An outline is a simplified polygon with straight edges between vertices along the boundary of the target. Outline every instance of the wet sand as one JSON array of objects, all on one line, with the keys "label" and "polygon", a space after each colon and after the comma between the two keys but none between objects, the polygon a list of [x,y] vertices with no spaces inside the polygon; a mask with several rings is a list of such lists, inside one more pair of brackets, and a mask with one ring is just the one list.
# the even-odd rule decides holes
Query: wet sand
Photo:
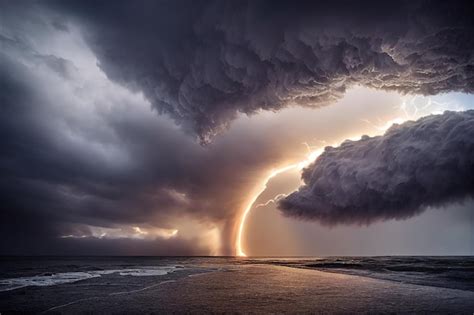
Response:
[{"label": "wet sand", "polygon": [[71,300],[63,305],[58,304],[47,313],[161,313],[166,312],[207,313],[211,312],[248,313],[420,313],[458,313],[472,314],[474,310],[474,292],[408,284],[362,277],[286,267],[266,265],[241,266],[225,271],[219,271],[183,277],[174,280],[156,277],[146,288],[127,293],[112,294],[79,300]]}]

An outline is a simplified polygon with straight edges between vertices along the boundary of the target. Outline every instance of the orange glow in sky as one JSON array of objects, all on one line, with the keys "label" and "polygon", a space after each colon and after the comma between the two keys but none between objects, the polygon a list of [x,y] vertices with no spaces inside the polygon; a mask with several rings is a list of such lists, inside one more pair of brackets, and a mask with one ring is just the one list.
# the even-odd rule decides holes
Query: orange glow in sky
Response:
[{"label": "orange glow in sky", "polygon": [[245,226],[246,219],[255,202],[260,195],[260,194],[264,192],[267,187],[268,182],[274,177],[282,173],[296,168],[298,169],[302,169],[312,163],[323,151],[323,149],[319,149],[309,153],[305,160],[276,169],[272,170],[266,178],[262,182],[262,183],[251,197],[244,210],[241,217],[237,234],[235,247],[236,249],[236,256],[245,257],[247,256],[243,250],[242,245],[242,241],[243,233]]},{"label": "orange glow in sky", "polygon": [[[246,220],[255,202],[258,198],[265,190],[269,181],[274,177],[284,172],[288,171],[292,169],[296,169],[301,170],[309,165],[316,160],[316,159],[324,150],[324,148],[319,148],[319,149],[312,151],[307,155],[305,160],[279,168],[272,170],[266,178],[262,182],[254,194],[252,194],[250,199],[242,213],[240,220],[238,229],[235,241],[236,256],[245,257],[247,256],[244,251],[242,247],[242,242],[243,234],[245,227]],[[389,121],[385,124],[381,126],[374,126],[380,133],[384,133],[392,124],[396,123],[400,124],[409,119],[400,117]],[[353,137],[349,137],[348,140],[356,140],[360,139],[360,136]]]}]

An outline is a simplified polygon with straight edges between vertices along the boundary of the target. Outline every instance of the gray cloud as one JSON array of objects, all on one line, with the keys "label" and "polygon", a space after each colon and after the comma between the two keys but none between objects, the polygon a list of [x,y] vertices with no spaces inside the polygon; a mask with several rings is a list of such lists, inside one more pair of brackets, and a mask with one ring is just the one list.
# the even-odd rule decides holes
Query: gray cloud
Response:
[{"label": "gray cloud", "polygon": [[[63,35],[65,29],[50,24],[51,16],[35,10],[31,10],[10,11],[4,14],[6,23],[0,34],[0,130],[2,134],[0,162],[0,250],[2,254],[61,253],[68,252],[67,248],[79,246],[99,252],[109,244],[109,252],[121,253],[119,244],[135,253],[144,253],[148,248],[150,253],[210,254],[208,244],[193,235],[186,236],[186,229],[204,232],[218,225],[223,239],[220,254],[232,254],[231,234],[236,211],[245,199],[248,189],[267,164],[280,158],[283,153],[263,137],[237,147],[240,137],[217,141],[212,146],[203,148],[164,116],[154,115],[145,99],[110,82],[96,69],[84,64],[87,53],[86,47],[66,47],[72,40],[60,42],[61,49],[71,49],[76,61],[40,51],[45,50]],[[128,244],[138,244],[139,240],[111,240],[57,239],[62,235],[72,234],[78,225],[105,228],[144,226],[154,228],[175,229],[181,221],[196,225],[184,227],[175,238],[144,242],[142,249]],[[69,33],[75,42],[80,40]]]},{"label": "gray cloud", "polygon": [[440,207],[453,202],[459,202],[474,197],[474,110],[462,112],[446,112],[441,115],[434,115],[392,126],[383,136],[371,137],[365,136],[359,141],[346,141],[338,147],[327,147],[314,163],[304,170],[302,176],[304,183],[298,190],[279,202],[279,207],[285,215],[312,220],[317,220],[327,224],[368,224],[378,220],[409,218],[431,207]]},{"label": "gray cloud", "polygon": [[[152,228],[173,229],[176,223],[215,224],[221,228],[221,254],[233,254],[230,240],[238,211],[247,200],[249,191],[268,169],[289,158],[299,145],[284,139],[301,140],[283,128],[259,128],[243,124],[232,133],[215,139],[210,146],[202,147],[168,119],[167,115],[206,141],[240,113],[253,114],[261,109],[277,110],[289,104],[318,107],[339,98],[350,85],[359,84],[380,88],[427,94],[451,90],[472,92],[472,11],[464,2],[435,5],[431,3],[392,5],[367,2],[355,7],[346,3],[327,6],[303,3],[297,6],[288,2],[176,1],[137,2],[61,1],[12,2],[0,0],[0,131],[2,135],[0,162],[0,250],[2,254],[51,254],[68,252],[73,247],[84,253],[144,253],[209,254],[209,248],[195,237],[152,240],[58,238],[78,231],[78,227],[114,228],[148,225]],[[134,91],[143,92],[153,108],[166,115],[153,115],[146,100],[114,84],[95,72],[95,58],[108,77]],[[87,49],[77,31],[83,35],[93,54]]]},{"label": "gray cloud", "polygon": [[353,3],[345,1],[318,2],[262,1],[116,1],[113,6],[106,2],[69,2],[59,1],[59,10],[75,17],[97,57],[101,67],[111,79],[143,92],[158,111],[167,113],[187,129],[193,131],[205,141],[224,128],[239,112],[251,114],[261,110],[277,110],[289,104],[317,107],[333,102],[343,94],[347,88],[356,84],[406,93],[434,94],[449,91],[474,92],[474,71],[473,8],[469,1],[442,2],[438,1],[398,1],[392,2],[368,1]]},{"label": "gray cloud", "polygon": [[[69,92],[68,88],[77,82],[58,82],[64,78],[55,68],[34,74],[18,61],[0,54],[0,83],[2,87],[0,129],[2,134],[0,168],[2,175],[0,182],[1,221],[0,226],[0,248],[3,253],[19,253],[64,252],[67,243],[98,244],[81,240],[50,241],[69,232],[67,226],[82,224],[101,227],[134,226],[149,225],[160,228],[175,228],[176,220],[183,216],[220,226],[223,237],[230,236],[233,219],[244,197],[248,187],[254,184],[252,174],[262,169],[262,165],[278,157],[272,154],[273,149],[263,143],[258,147],[236,147],[234,140],[219,143],[211,148],[203,148],[181,132],[172,123],[149,112],[147,104],[137,104],[120,94],[114,97],[115,89],[98,91],[96,87],[84,86]],[[172,253],[189,254],[210,254],[205,246],[192,247],[197,241],[192,239],[184,247],[183,241],[163,241],[154,243],[148,242],[147,249],[159,246],[149,253],[162,253],[161,248],[168,248],[175,244],[179,247]],[[232,244],[223,241],[222,253],[230,253]],[[116,244],[125,242],[101,240],[106,243]],[[85,100],[76,96],[86,92]],[[45,60],[41,66],[50,67],[49,63]],[[105,93],[97,98],[95,93]]]}]

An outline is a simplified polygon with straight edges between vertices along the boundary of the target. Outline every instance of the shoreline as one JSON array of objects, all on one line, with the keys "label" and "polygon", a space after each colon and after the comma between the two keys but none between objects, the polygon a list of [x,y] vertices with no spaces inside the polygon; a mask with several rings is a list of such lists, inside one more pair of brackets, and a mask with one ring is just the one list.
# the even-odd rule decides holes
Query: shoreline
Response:
[{"label": "shoreline", "polygon": [[452,287],[440,284],[416,283],[415,281],[399,280],[387,277],[386,278],[380,277],[376,275],[352,273],[350,270],[344,270],[335,268],[331,269],[315,268],[303,266],[290,266],[282,264],[274,264],[274,266],[283,267],[293,269],[298,269],[307,270],[325,273],[332,274],[348,275],[347,276],[366,278],[381,281],[385,281],[410,285],[424,286],[428,287],[448,289],[452,290],[456,290],[470,292],[474,292],[474,289],[465,289],[457,287]]},{"label": "shoreline", "polygon": [[[98,310],[102,313],[150,313],[154,312],[201,313],[221,313],[225,312],[238,313],[305,313],[309,312],[340,313],[368,312],[385,313],[417,313],[421,312],[440,313],[452,312],[471,314],[474,309],[474,292],[468,291],[403,283],[366,277],[299,268],[271,265],[231,265],[228,269],[202,273],[197,277],[190,275],[156,277],[146,280],[150,283],[145,289],[131,290],[122,294],[103,294],[91,300],[104,289],[100,286],[108,279],[95,278],[88,283],[83,282],[80,286],[69,284],[25,290],[16,294],[1,294],[0,311],[8,312],[13,311],[41,313],[93,313]],[[34,304],[33,296],[38,299],[36,308],[27,309],[29,303]],[[81,296],[85,289],[90,296]],[[93,282],[100,285],[95,287]],[[8,299],[10,307],[6,305]]]},{"label": "shoreline", "polygon": [[[295,268],[286,268],[282,266],[246,266],[232,270],[226,270],[207,273],[198,278],[186,277],[172,283],[139,293],[124,297],[139,302],[134,305],[128,305],[124,312],[142,312],[145,306],[155,311],[201,312],[254,312],[270,313],[279,312],[287,313],[302,312],[380,312],[446,312],[451,311],[471,313],[474,308],[474,292],[452,289],[416,285],[358,276]],[[95,306],[114,313],[118,308],[112,307],[114,300],[110,298]],[[88,312],[94,309],[80,303],[70,308],[71,312]],[[155,301],[150,306],[150,299],[153,295]],[[163,303],[156,304],[156,297]]]}]

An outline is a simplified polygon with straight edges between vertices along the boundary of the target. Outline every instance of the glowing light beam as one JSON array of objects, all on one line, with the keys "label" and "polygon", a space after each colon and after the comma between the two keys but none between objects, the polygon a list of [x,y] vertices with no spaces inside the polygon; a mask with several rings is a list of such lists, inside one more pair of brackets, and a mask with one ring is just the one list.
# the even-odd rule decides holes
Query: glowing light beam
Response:
[{"label": "glowing light beam", "polygon": [[[402,103],[398,107],[403,113],[405,117],[397,117],[382,124],[378,125],[373,124],[368,120],[362,120],[369,124],[377,131],[376,134],[382,134],[391,126],[395,123],[400,124],[410,120],[415,120],[424,115],[441,113],[445,110],[453,110],[458,111],[464,109],[457,104],[453,104],[438,102],[434,101],[430,98],[416,96],[412,97],[407,96],[403,98]],[[323,152],[323,148],[311,151],[312,146],[305,142],[302,144],[310,151],[305,160],[279,168],[272,170],[262,182],[251,196],[242,213],[237,231],[235,247],[236,249],[236,256],[246,257],[247,256],[243,250],[242,245],[242,239],[247,217],[257,199],[265,190],[269,181],[277,175],[292,169],[302,169],[314,162],[319,155]],[[350,140],[359,140],[360,136],[346,138]],[[417,104],[418,100],[424,101],[426,104]],[[324,141],[319,141],[323,144],[327,143]]]},{"label": "glowing light beam", "polygon": [[246,220],[250,211],[253,207],[253,205],[261,194],[265,191],[270,180],[274,177],[284,172],[288,171],[292,169],[302,169],[310,164],[324,151],[321,147],[320,149],[310,152],[307,156],[305,160],[279,168],[273,169],[257,188],[255,193],[251,195],[251,196],[242,214],[239,225],[236,238],[236,256],[245,257],[247,256],[243,250],[242,245],[242,238]]}]

